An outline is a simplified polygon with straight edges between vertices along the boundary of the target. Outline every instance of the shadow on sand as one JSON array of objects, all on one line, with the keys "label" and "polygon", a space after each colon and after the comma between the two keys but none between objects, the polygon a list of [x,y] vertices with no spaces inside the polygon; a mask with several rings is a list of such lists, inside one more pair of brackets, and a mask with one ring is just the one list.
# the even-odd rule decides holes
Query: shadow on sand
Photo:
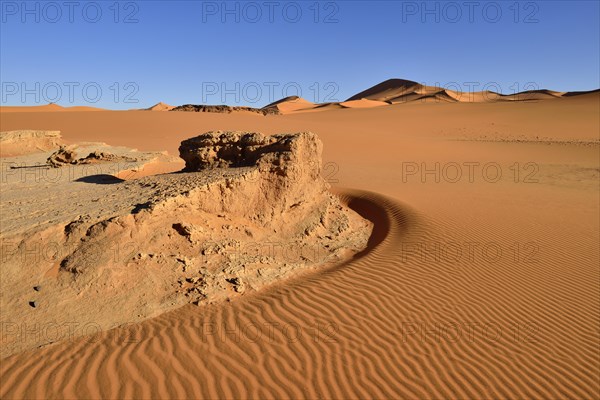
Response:
[{"label": "shadow on sand", "polygon": [[126,181],[116,177],[112,175],[104,174],[96,174],[98,175],[93,175],[82,177],[76,180],[76,182],[80,182],[96,184],[115,184],[120,183]]}]

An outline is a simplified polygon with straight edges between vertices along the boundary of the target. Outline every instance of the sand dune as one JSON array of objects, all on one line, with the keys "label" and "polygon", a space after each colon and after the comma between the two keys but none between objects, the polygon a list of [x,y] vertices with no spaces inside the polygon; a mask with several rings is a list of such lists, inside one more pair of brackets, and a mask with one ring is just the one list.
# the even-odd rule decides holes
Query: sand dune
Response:
[{"label": "sand dune", "polygon": [[420,91],[413,91],[393,98],[387,101],[392,104],[405,103],[414,101],[427,102],[453,102],[458,101],[458,94],[454,92],[446,90],[442,90],[431,92],[426,90]]},{"label": "sand dune", "polygon": [[94,107],[86,106],[78,106],[64,107],[54,103],[49,104],[40,106],[4,106],[0,107],[0,112],[55,112],[92,111],[103,111],[104,109]]},{"label": "sand dune", "polygon": [[316,104],[306,100],[297,96],[289,96],[263,107],[263,109],[275,109],[283,114],[292,112],[297,111],[313,109],[316,105]]},{"label": "sand dune", "polygon": [[389,104],[387,103],[382,101],[378,101],[366,99],[361,99],[359,100],[353,100],[339,103],[342,107],[347,108],[369,108],[374,107],[385,106]]},{"label": "sand dune", "polygon": [[585,91],[578,91],[566,92],[562,95],[565,97],[570,97],[583,95],[596,94],[600,92],[600,89],[595,89],[597,90]]},{"label": "sand dune", "polygon": [[162,102],[159,102],[153,106],[147,109],[147,110],[152,111],[169,111],[176,107],[166,104]]},{"label": "sand dune", "polygon": [[416,101],[423,101],[427,102],[438,101],[476,102],[519,101],[532,101],[554,99],[562,97],[569,97],[575,95],[589,94],[597,92],[597,90],[582,92],[559,92],[545,89],[537,90],[531,90],[510,94],[503,94],[491,91],[483,91],[463,92],[435,86],[428,86],[412,81],[400,79],[390,79],[374,86],[349,98],[347,101],[366,99],[387,102],[394,104]]},{"label": "sand dune", "polygon": [[[173,106],[160,102],[144,110],[155,111],[191,111],[196,112],[261,114],[266,115],[321,111],[345,108],[368,108],[416,102],[427,103],[454,102],[481,103],[507,101],[537,101],[579,96],[598,93],[600,89],[576,92],[560,92],[546,89],[525,91],[511,94],[504,94],[491,91],[485,91],[463,92],[435,86],[424,85],[414,81],[399,79],[389,79],[355,95],[343,102],[313,103],[297,96],[290,96],[271,103],[261,108],[243,107],[234,107],[223,105],[197,105],[189,104],[178,106]],[[53,103],[42,106],[6,106],[0,107],[0,112],[40,112],[63,111],[99,111],[104,110],[99,108],[78,106],[70,107],[63,107]]]},{"label": "sand dune", "polygon": [[404,95],[422,88],[424,86],[416,82],[402,79],[389,79],[357,94],[347,99],[347,101],[358,100],[365,98],[366,99],[381,101],[386,101],[396,97]]},{"label": "sand dune", "polygon": [[414,81],[399,79],[390,79],[357,94],[342,102],[315,104],[299,99],[295,96],[278,101],[267,106],[271,108],[276,108],[283,113],[309,112],[345,108],[368,108],[417,102],[422,103],[450,103],[454,102],[473,103],[486,103],[516,101],[530,102],[597,93],[597,91],[579,92],[560,92],[549,90],[532,90],[511,94],[503,94],[489,91],[462,92],[435,86],[424,85]]},{"label": "sand dune", "polygon": [[[600,284],[599,171],[600,93],[595,92],[542,101],[452,102],[394,104],[382,107],[343,109],[339,104],[323,106],[325,111],[259,117],[244,114],[105,112],[83,113],[7,113],[2,116],[3,129],[60,129],[64,139],[73,142],[95,140],[147,150],[166,150],[176,155],[180,141],[214,128],[271,132],[316,131],[324,144],[323,178],[332,184],[343,203],[374,224],[366,249],[347,262],[292,279],[222,305],[185,307],[143,322],[96,334],[91,320],[90,335],[3,358],[0,367],[0,398],[154,398],[438,398],[599,398]],[[483,176],[483,166],[491,163],[502,172],[498,180]],[[19,341],[20,327],[6,324],[4,333]],[[460,179],[455,181],[447,166],[462,166]],[[466,164],[477,165],[471,181]]]}]

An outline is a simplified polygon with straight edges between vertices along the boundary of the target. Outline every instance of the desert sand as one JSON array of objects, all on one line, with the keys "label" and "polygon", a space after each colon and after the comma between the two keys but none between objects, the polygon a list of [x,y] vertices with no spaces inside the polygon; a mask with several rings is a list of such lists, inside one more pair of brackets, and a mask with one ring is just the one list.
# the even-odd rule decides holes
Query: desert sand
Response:
[{"label": "desert sand", "polygon": [[[2,238],[24,235],[32,226],[61,227],[60,236],[75,207],[99,220],[109,216],[141,247],[154,245],[153,252],[174,252],[161,246],[167,239],[141,245],[150,234],[169,235],[188,247],[196,225],[209,227],[208,232],[226,232],[223,225],[243,226],[244,213],[256,211],[248,200],[222,212],[208,206],[232,185],[243,188],[260,181],[280,183],[274,193],[326,202],[334,209],[333,222],[345,215],[356,227],[346,232],[369,232],[354,239],[352,250],[330,263],[307,263],[302,273],[285,275],[253,290],[236,291],[239,279],[223,290],[229,295],[199,306],[175,296],[173,307],[148,306],[145,313],[133,315],[141,301],[132,301],[123,316],[114,308],[123,290],[142,297],[152,279],[177,279],[182,276],[171,272],[162,278],[142,270],[156,261],[142,260],[104,282],[119,284],[115,301],[106,286],[82,283],[81,303],[87,295],[110,308],[102,314],[91,306],[62,317],[51,310],[67,310],[59,289],[73,288],[66,277],[77,270],[77,263],[61,265],[55,275],[42,276],[38,265],[28,277],[23,270],[12,271],[10,293],[3,288],[2,347],[11,349],[0,364],[0,397],[5,398],[538,398],[598,398],[600,394],[600,274],[599,183],[600,173],[600,92],[571,95],[549,91],[526,101],[444,101],[453,95],[402,83],[399,87],[387,84],[348,100],[348,104],[314,105],[296,98],[274,105],[283,115],[247,113],[107,111],[52,112],[2,109],[2,131],[60,131],[61,143],[88,151],[87,142],[141,162],[124,177],[120,168],[110,175],[121,179],[115,183],[74,182],[67,178],[65,184],[23,183],[22,169],[8,169],[17,160],[42,163],[51,151],[46,148],[2,158]],[[309,131],[322,142],[322,166],[312,188],[302,171],[296,178],[303,186],[289,185],[260,169],[228,168],[205,181],[174,183],[194,173],[154,175],[181,170],[185,161],[176,159],[182,141],[216,130],[290,134]],[[198,196],[205,212],[189,225],[172,226],[173,219],[195,214],[180,186],[207,187],[215,183],[215,197]],[[280,209],[271,227],[290,230],[281,236],[291,241],[299,221]],[[61,337],[52,323],[73,323],[78,333]],[[131,206],[150,197],[157,206],[133,215]],[[256,223],[257,240],[273,240],[265,225]],[[93,240],[107,239],[110,230],[91,230]],[[123,192],[117,207],[105,198],[117,190]],[[46,198],[43,212],[36,212],[35,198]],[[124,318],[109,330],[111,312]],[[45,326],[27,326],[27,315]],[[242,232],[223,236],[243,240]],[[25,302],[35,300],[40,307],[32,308]],[[272,195],[270,207],[280,206]],[[233,215],[238,221],[221,221]]]}]

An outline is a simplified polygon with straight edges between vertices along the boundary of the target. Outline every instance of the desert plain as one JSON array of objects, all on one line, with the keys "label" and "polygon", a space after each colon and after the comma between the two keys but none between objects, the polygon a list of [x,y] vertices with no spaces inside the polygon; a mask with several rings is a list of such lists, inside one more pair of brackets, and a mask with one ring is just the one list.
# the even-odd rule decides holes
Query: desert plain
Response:
[{"label": "desert plain", "polygon": [[[161,103],[147,110],[116,111],[55,106],[0,107],[2,171],[0,209],[2,232],[0,398],[376,398],[417,399],[498,398],[597,399],[600,395],[600,92],[568,93],[541,91],[505,97],[487,93],[463,94],[392,79],[340,103],[316,105],[299,98],[287,98],[260,111],[177,109]],[[76,157],[55,169],[45,162],[62,147]]]}]

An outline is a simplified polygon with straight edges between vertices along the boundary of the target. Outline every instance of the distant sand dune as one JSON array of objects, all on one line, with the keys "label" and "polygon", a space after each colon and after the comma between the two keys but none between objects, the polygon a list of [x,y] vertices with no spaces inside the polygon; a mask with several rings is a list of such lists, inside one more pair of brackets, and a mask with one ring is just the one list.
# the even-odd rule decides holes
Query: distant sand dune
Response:
[{"label": "distant sand dune", "polygon": [[427,102],[432,100],[466,102],[522,101],[543,100],[553,99],[597,92],[598,90],[583,92],[559,92],[545,89],[535,90],[530,90],[512,94],[503,94],[487,90],[487,91],[462,92],[446,88],[434,86],[428,86],[412,81],[400,79],[389,79],[349,98],[347,101],[352,101],[362,99],[389,102],[393,104],[423,100]]},{"label": "distant sand dune", "polygon": [[284,114],[286,113],[315,108],[316,104],[306,100],[297,96],[290,96],[277,101],[272,103],[262,108],[265,109],[275,109]]},{"label": "distant sand dune", "polygon": [[402,79],[390,79],[361,92],[349,98],[347,101],[358,100],[364,98],[373,100],[384,101],[403,95],[407,94],[423,87],[423,86],[416,82]]},{"label": "distant sand dune", "polygon": [[38,106],[4,106],[0,107],[0,112],[57,112],[90,111],[104,111],[104,109],[100,108],[85,106],[81,106],[63,107],[59,105],[54,103],[50,103],[50,104]]},{"label": "distant sand dune", "polygon": [[[531,90],[510,94],[503,94],[488,90],[484,91],[462,92],[443,87],[423,85],[417,82],[403,79],[389,79],[357,94],[342,102],[316,103],[311,102],[298,96],[289,96],[271,103],[261,108],[220,105],[197,105],[189,104],[178,106],[173,106],[160,102],[151,107],[144,109],[150,111],[188,111],[222,113],[256,113],[266,115],[321,111],[343,108],[369,108],[395,104],[418,102],[427,103],[453,102],[482,103],[510,101],[522,101],[520,102],[547,100],[598,93],[600,89],[590,91],[570,92],[561,92],[545,89]],[[78,106],[72,107],[63,107],[53,103],[42,106],[23,106],[19,107],[9,106],[0,107],[0,112],[40,112],[63,111],[102,111],[100,108]]]},{"label": "distant sand dune", "polygon": [[147,110],[152,111],[169,111],[176,107],[174,106],[172,106],[162,102],[159,102],[153,106],[147,109]]}]

